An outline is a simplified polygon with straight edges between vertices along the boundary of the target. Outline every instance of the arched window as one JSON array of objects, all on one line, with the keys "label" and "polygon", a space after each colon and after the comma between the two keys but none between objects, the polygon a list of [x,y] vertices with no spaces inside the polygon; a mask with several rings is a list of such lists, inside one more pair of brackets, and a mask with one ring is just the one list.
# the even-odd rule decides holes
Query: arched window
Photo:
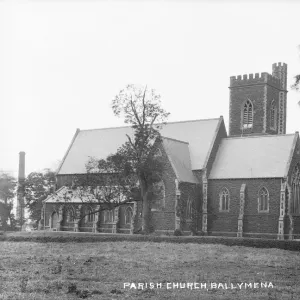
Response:
[{"label": "arched window", "polygon": [[229,211],[229,192],[227,188],[223,188],[220,193],[219,195],[220,205],[220,211]]},{"label": "arched window", "polygon": [[54,211],[51,216],[51,220],[50,227],[52,228],[56,228],[58,220],[59,220],[58,213],[55,211]]},{"label": "arched window", "polygon": [[291,204],[291,213],[296,214],[300,214],[300,164],[297,164],[294,169],[293,171],[291,185],[291,191],[292,195]]},{"label": "arched window", "polygon": [[131,224],[131,222],[133,214],[132,208],[129,206],[125,209],[125,224]]},{"label": "arched window", "polygon": [[114,220],[114,210],[108,210],[104,211],[104,223],[112,223]]},{"label": "arched window", "polygon": [[194,208],[194,201],[192,199],[188,198],[187,202],[186,211],[186,219],[192,219],[192,216]]},{"label": "arched window", "polygon": [[165,186],[163,180],[161,180],[161,181],[154,184],[153,184],[152,203],[152,210],[159,210],[165,207]]},{"label": "arched window", "polygon": [[75,213],[73,208],[71,207],[69,207],[67,211],[67,222],[74,222],[75,217]]},{"label": "arched window", "polygon": [[275,105],[275,101],[273,100],[271,104],[270,113],[270,128],[272,129],[276,129],[277,115],[276,107]]},{"label": "arched window", "polygon": [[244,104],[242,113],[243,112],[242,116],[243,120],[243,128],[252,128],[253,126],[253,106],[251,101],[249,100],[247,100]]},{"label": "arched window", "polygon": [[94,222],[95,218],[95,215],[92,208],[90,207],[88,207],[86,211],[86,221],[89,222]]},{"label": "arched window", "polygon": [[258,197],[258,212],[268,212],[269,210],[269,194],[268,190],[264,187],[263,187],[259,190]]}]

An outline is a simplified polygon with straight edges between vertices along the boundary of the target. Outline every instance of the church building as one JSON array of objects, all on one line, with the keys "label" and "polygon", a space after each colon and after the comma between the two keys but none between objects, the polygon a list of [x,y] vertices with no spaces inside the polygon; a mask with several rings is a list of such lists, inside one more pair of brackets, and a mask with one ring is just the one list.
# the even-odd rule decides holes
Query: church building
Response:
[{"label": "church building", "polygon": [[[292,239],[300,236],[300,144],[298,132],[286,135],[287,77],[287,64],[278,63],[272,65],[272,74],[260,73],[230,77],[229,118],[229,127],[228,134],[222,116],[218,118],[167,123],[161,130],[162,139],[156,152],[164,163],[163,180],[159,183],[160,191],[152,200],[151,219],[153,230],[158,233],[173,233],[176,229],[186,234],[194,234]],[[141,226],[141,201],[133,201],[112,209],[93,213],[99,210],[101,203],[85,202],[82,198],[74,197],[65,203],[60,196],[65,193],[74,176],[83,176],[87,173],[85,165],[90,157],[105,158],[116,151],[127,139],[126,134],[133,135],[133,130],[130,126],[87,130],[77,130],[57,172],[57,191],[47,198],[44,204],[39,225],[39,229],[121,233],[136,233]]]}]

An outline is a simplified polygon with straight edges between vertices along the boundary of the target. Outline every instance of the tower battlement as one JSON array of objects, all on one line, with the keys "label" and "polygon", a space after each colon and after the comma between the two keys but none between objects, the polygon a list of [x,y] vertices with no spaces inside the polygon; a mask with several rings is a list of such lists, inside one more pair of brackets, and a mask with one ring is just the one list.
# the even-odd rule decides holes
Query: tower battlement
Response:
[{"label": "tower battlement", "polygon": [[281,88],[281,83],[280,79],[266,72],[261,72],[263,73],[258,73],[252,74],[254,73],[235,76],[231,76],[230,79],[230,87],[236,87],[248,85],[266,84],[270,85],[279,89]]},{"label": "tower battlement", "polygon": [[287,65],[288,64],[284,63],[278,62],[280,63],[276,63],[272,64],[272,68],[274,72],[274,69],[279,68],[279,67],[285,70],[286,72],[287,70]]}]

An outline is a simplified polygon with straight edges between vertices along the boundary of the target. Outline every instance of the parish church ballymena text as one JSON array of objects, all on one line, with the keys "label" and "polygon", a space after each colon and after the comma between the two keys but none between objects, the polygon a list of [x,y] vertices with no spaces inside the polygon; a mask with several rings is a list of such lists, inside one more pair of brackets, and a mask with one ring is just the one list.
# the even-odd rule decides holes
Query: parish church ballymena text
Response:
[{"label": "parish church ballymena text", "polygon": [[[184,234],[199,233],[206,235],[216,235],[246,237],[260,237],[284,239],[292,239],[300,235],[300,144],[298,132],[286,134],[287,80],[287,64],[272,64],[272,74],[266,73],[249,74],[230,78],[229,117],[229,133],[227,133],[222,115],[218,118],[167,123],[161,130],[162,139],[158,146],[158,153],[164,163],[164,168],[159,195],[152,202],[151,221],[154,232],[161,233],[173,233],[176,229],[181,230]],[[77,130],[57,172],[57,181],[56,192],[47,198],[44,204],[38,229],[92,232],[123,233],[135,233],[141,225],[141,206],[139,201],[132,201],[113,209],[92,213],[99,210],[99,204],[86,203],[74,196],[68,203],[61,200],[60,194],[64,193],[74,176],[80,176],[87,173],[85,165],[89,157],[104,158],[113,153],[127,140],[126,134],[132,135],[133,131],[132,127],[120,127],[86,130]],[[178,202],[183,207],[178,214]]]}]

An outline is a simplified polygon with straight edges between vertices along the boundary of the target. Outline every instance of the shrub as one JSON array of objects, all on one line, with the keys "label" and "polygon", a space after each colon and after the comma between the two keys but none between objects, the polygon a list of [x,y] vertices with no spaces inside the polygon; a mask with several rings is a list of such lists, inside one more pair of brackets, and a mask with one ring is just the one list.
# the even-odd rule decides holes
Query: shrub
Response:
[{"label": "shrub", "polygon": [[51,242],[65,243],[74,242],[84,243],[89,242],[97,242],[132,241],[136,242],[143,241],[154,242],[158,243],[162,242],[175,243],[187,243],[210,244],[221,244],[229,246],[241,246],[261,248],[275,248],[296,251],[300,251],[300,241],[288,240],[265,239],[259,238],[245,238],[214,236],[180,236],[180,230],[175,230],[173,236],[140,235],[142,234],[135,235],[115,234],[100,234],[86,235],[71,233],[69,234],[57,232],[55,234],[48,234],[44,233],[33,235],[8,235],[4,238],[0,240],[12,241],[21,242],[21,241],[46,243]]},{"label": "shrub", "polygon": [[183,235],[180,229],[175,229],[174,234],[174,236],[182,236]]}]

